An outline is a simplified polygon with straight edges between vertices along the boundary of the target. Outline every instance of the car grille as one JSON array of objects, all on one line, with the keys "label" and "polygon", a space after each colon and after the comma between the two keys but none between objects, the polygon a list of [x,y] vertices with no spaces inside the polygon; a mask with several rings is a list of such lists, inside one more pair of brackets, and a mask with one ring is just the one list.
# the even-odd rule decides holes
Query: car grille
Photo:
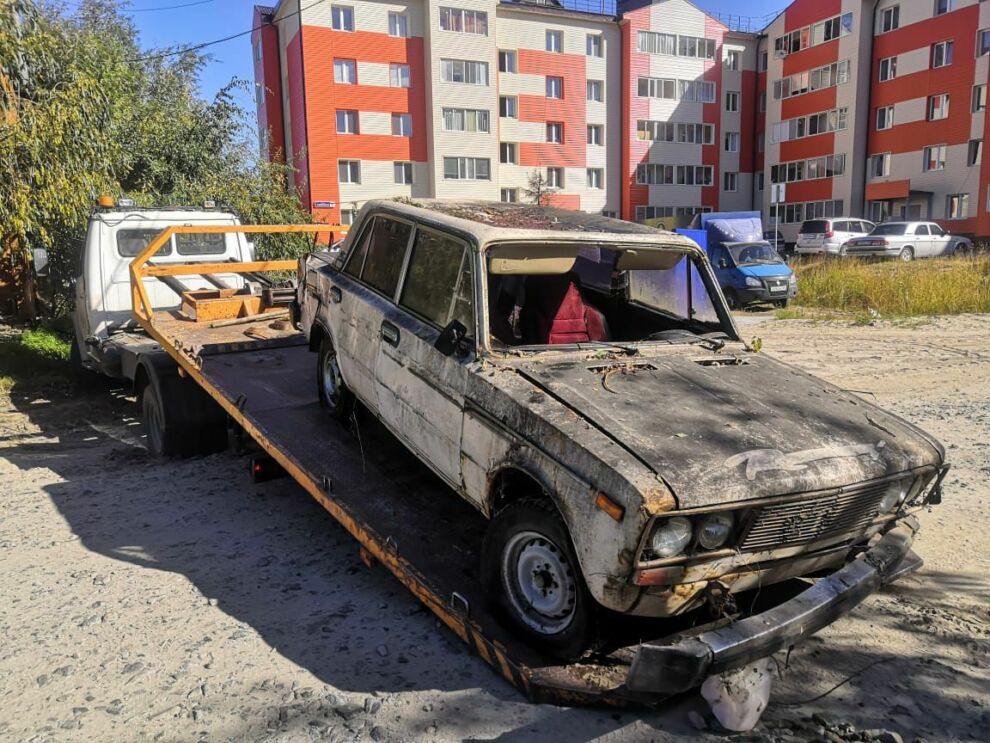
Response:
[{"label": "car grille", "polygon": [[767,506],[758,510],[740,545],[741,551],[755,551],[780,548],[784,546],[817,540],[828,536],[844,534],[852,539],[861,536],[877,516],[880,502],[891,483],[887,481],[870,483],[852,490],[823,495],[778,505]]},{"label": "car grille", "polygon": [[769,278],[764,280],[766,284],[768,289],[772,289],[776,287],[782,287],[786,288],[788,284],[788,278]]}]

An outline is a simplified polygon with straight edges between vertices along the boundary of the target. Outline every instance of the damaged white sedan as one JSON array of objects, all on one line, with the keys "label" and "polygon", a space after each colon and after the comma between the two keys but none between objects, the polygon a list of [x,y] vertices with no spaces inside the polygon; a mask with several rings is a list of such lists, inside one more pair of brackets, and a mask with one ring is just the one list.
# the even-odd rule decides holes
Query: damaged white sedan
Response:
[{"label": "damaged white sedan", "polygon": [[825,626],[911,563],[912,511],[940,499],[945,450],[931,436],[868,401],[758,352],[742,341],[702,250],[683,236],[588,214],[518,205],[374,201],[364,205],[339,254],[314,254],[301,262],[297,317],[317,355],[320,401],[332,416],[347,418],[356,399],[452,488],[490,519],[480,559],[491,597],[518,631],[564,658],[578,657],[600,640],[601,618],[609,612],[657,618],[678,616],[707,604],[725,606],[741,591],[799,576],[833,573],[811,589],[759,616],[672,645],[642,646],[629,674],[629,689],[674,691],[698,684],[708,675],[740,667]]}]

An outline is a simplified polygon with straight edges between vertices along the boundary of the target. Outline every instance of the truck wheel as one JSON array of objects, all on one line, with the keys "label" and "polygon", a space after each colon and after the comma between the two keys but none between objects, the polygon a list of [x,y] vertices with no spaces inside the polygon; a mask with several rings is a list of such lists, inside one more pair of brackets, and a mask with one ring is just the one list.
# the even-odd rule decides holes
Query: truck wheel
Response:
[{"label": "truck wheel", "polygon": [[148,450],[156,457],[185,457],[217,453],[224,450],[228,443],[225,413],[207,394],[192,381],[175,376],[163,376],[149,380],[141,392],[141,406]]},{"label": "truck wheel", "polygon": [[318,358],[318,389],[320,404],[325,409],[335,418],[339,420],[346,420],[350,417],[354,401],[353,395],[344,382],[340,371],[337,354],[330,338],[326,336],[321,340]]},{"label": "truck wheel", "polygon": [[498,602],[516,628],[541,648],[548,649],[554,655],[567,660],[579,657],[587,650],[594,636],[596,606],[587,589],[566,528],[553,504],[542,498],[528,497],[513,502],[497,513],[489,525],[482,547],[482,576],[490,595],[498,597]]}]

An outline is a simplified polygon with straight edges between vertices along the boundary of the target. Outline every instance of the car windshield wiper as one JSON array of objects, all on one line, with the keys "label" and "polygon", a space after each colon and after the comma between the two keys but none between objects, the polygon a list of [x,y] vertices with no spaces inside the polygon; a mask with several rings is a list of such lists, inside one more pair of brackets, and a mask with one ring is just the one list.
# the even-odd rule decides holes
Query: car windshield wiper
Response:
[{"label": "car windshield wiper", "polygon": [[639,354],[640,350],[636,347],[604,341],[590,341],[588,342],[579,342],[574,344],[580,348],[584,348],[590,346],[597,348],[610,348],[630,356]]}]

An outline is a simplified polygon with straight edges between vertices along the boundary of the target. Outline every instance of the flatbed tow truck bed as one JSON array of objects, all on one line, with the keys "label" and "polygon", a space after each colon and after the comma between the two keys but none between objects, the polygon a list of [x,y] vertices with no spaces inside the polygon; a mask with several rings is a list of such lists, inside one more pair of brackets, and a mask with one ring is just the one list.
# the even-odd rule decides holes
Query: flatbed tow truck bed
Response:
[{"label": "flatbed tow truck bed", "polygon": [[[163,230],[131,264],[134,316],[143,329],[176,361],[181,376],[189,377],[226,411],[235,424],[356,538],[365,564],[381,563],[487,663],[534,702],[567,705],[653,706],[673,694],[635,692],[625,685],[631,666],[644,643],[654,650],[721,627],[731,634],[729,618],[691,627],[702,618],[658,621],[622,620],[612,645],[578,662],[560,663],[516,637],[494,612],[477,573],[486,519],[430,472],[369,414],[355,416],[350,430],[328,416],[318,403],[315,360],[302,333],[266,320],[217,328],[193,321],[176,312],[153,311],[142,284],[149,276],[180,276],[213,272],[248,273],[294,269],[295,262],[148,265],[148,260],[174,232],[322,232],[333,228],[312,226],[240,227],[171,227]],[[810,585],[800,579],[759,591],[760,605],[749,605],[751,612],[793,596]],[[794,641],[818,628],[802,622],[801,606],[788,601]]]}]

